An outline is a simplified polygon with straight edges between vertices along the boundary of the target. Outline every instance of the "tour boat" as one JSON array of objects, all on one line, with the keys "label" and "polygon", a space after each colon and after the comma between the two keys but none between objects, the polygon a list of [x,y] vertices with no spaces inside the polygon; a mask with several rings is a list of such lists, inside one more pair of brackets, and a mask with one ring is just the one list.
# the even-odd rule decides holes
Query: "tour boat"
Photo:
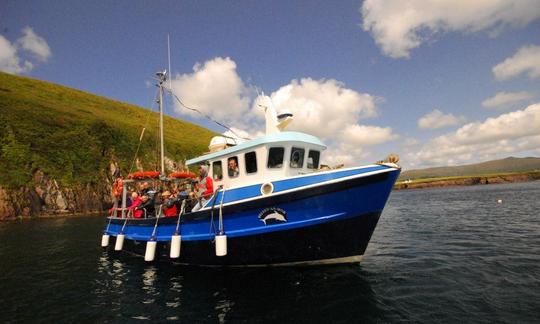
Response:
[{"label": "tour boat", "polygon": [[[187,161],[188,166],[206,165],[214,183],[215,194],[198,210],[189,212],[180,209],[178,217],[162,217],[144,218],[132,218],[124,212],[109,216],[102,239],[102,247],[108,247],[111,239],[115,239],[114,250],[122,250],[144,255],[146,261],[161,260],[187,265],[204,266],[286,266],[349,263],[360,262],[401,169],[396,157],[370,165],[334,169],[321,166],[321,156],[326,147],[320,139],[309,134],[284,130],[294,117],[289,113],[278,114],[268,97],[262,96],[258,104],[265,110],[266,134],[258,138],[241,142],[225,137],[214,137],[209,145],[210,152]],[[165,72],[158,73],[160,98],[164,90]],[[227,162],[234,159],[238,167],[237,172],[227,173]],[[159,181],[172,181],[166,177],[163,162]],[[126,185],[135,180],[126,180],[124,184],[123,197],[126,202]],[[161,98],[159,111],[162,117]]]}]

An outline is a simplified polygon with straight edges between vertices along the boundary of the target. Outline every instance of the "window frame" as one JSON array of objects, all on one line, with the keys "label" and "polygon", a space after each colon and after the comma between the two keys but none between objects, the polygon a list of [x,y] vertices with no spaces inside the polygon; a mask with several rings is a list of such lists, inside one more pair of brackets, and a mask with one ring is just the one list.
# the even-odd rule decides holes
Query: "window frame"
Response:
[{"label": "window frame", "polygon": [[[320,160],[321,152],[319,150],[315,150],[309,149],[308,152],[308,156],[306,166],[309,169],[313,170],[317,170],[320,166]],[[317,165],[318,166],[309,168],[309,159],[311,155],[311,152],[316,152],[317,154]]]},{"label": "window frame", "polygon": [[[240,175],[240,167],[239,160],[237,155],[233,156],[227,157],[227,175],[229,179],[235,179],[239,177]],[[236,160],[236,162],[238,170],[238,175],[236,176],[231,176],[229,173],[229,166],[228,168],[229,161],[232,159]]]},{"label": "window frame", "polygon": [[[276,146],[272,147],[269,147],[268,149],[268,153],[266,162],[267,169],[282,169],[284,165],[285,160],[285,156],[286,150],[284,146]],[[281,166],[279,167],[270,167],[269,163],[270,161],[270,157],[272,149],[280,149],[283,151],[282,155]]]},{"label": "window frame", "polygon": [[[293,169],[300,169],[304,168],[304,164],[305,158],[306,149],[302,147],[297,147],[293,146],[291,149],[290,157],[289,162],[289,167]],[[299,156],[300,158],[299,163],[300,161],[299,166],[293,166],[293,154],[297,152],[302,152]]]},{"label": "window frame", "polygon": [[[245,168],[246,175],[250,175],[255,174],[258,172],[258,164],[256,151],[252,151],[244,153],[244,160]],[[248,171],[248,166],[247,155],[249,154],[253,154],[254,158],[255,166],[255,171],[251,172]]]},{"label": "window frame", "polygon": [[[223,164],[221,160],[217,160],[212,162],[212,179],[215,181],[222,181],[223,179]],[[216,170],[215,166],[218,165],[219,165],[219,170],[220,168],[221,173],[220,177],[216,178]]]}]

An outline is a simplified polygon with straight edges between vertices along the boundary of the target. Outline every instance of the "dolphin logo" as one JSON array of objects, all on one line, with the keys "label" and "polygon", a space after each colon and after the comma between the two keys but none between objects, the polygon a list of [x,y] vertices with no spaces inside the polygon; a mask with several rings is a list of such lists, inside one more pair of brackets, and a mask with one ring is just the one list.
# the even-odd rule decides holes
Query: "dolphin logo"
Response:
[{"label": "dolphin logo", "polygon": [[259,218],[265,225],[269,225],[283,223],[287,222],[286,213],[285,211],[279,208],[268,208],[264,210],[259,214]]}]

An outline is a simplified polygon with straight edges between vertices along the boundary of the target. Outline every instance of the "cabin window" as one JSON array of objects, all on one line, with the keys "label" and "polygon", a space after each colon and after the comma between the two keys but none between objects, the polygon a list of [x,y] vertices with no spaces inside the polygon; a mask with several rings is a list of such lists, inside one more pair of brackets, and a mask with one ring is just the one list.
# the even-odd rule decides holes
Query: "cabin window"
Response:
[{"label": "cabin window", "polygon": [[307,168],[312,169],[318,169],[319,165],[320,156],[320,152],[318,151],[316,151],[310,150],[308,156],[307,164]]},{"label": "cabin window", "polygon": [[230,157],[227,161],[228,173],[229,178],[234,178],[238,177],[239,174],[238,159],[235,155],[234,157]]},{"label": "cabin window", "polygon": [[246,173],[248,174],[257,172],[257,165],[256,152],[249,152],[245,154],[245,165]]},{"label": "cabin window", "polygon": [[212,165],[213,180],[217,181],[221,181],[223,177],[222,161],[214,161]]},{"label": "cabin window", "polygon": [[280,168],[283,166],[284,152],[284,148],[282,147],[273,147],[269,149],[268,162],[267,167],[270,168]]},{"label": "cabin window", "polygon": [[292,168],[301,168],[303,167],[303,163],[305,151],[303,148],[299,148],[293,147],[291,151],[290,166]]}]

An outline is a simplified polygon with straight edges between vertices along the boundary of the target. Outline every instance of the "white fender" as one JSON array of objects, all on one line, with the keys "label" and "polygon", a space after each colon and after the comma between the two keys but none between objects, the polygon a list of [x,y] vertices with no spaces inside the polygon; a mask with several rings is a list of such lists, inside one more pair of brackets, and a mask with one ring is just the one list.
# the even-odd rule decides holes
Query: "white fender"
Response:
[{"label": "white fender", "polygon": [[155,253],[157,244],[157,241],[147,241],[145,255],[144,260],[150,262],[148,261],[153,261],[155,257]]},{"label": "white fender", "polygon": [[181,235],[173,235],[171,239],[170,248],[170,258],[177,258],[180,256],[181,244]]},{"label": "white fender", "polygon": [[125,236],[124,234],[118,234],[116,238],[115,249],[115,251],[120,251],[122,250]]},{"label": "white fender", "polygon": [[106,234],[103,234],[102,237],[101,243],[101,247],[107,247],[109,244],[110,235]]},{"label": "white fender", "polygon": [[215,238],[215,244],[216,256],[226,256],[227,254],[227,236],[224,234],[220,235],[216,235]]}]

